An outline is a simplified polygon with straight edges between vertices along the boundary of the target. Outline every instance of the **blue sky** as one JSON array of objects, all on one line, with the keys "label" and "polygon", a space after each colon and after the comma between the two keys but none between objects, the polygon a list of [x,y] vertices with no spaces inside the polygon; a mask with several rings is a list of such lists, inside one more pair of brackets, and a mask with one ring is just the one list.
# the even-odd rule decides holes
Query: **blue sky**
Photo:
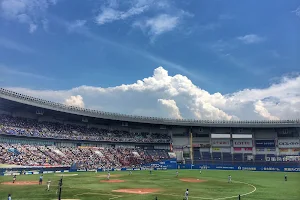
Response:
[{"label": "blue sky", "polygon": [[[25,92],[36,91],[33,95],[42,95],[42,91],[72,91],[76,88],[86,85],[97,88],[116,88],[122,84],[130,85],[146,77],[152,77],[154,70],[160,66],[168,72],[168,76],[173,77],[177,74],[188,77],[194,86],[210,94],[220,93],[225,96],[233,96],[240,91],[251,89],[266,90],[276,84],[294,80],[299,77],[300,67],[300,1],[267,0],[263,1],[242,1],[234,0],[230,1],[212,0],[206,1],[138,0],[120,1],[90,0],[82,1],[60,0],[0,0],[0,82],[1,86]],[[184,103],[180,103],[169,96],[157,96],[155,100],[163,99],[172,100],[181,105],[178,112],[184,112],[184,108],[191,107]],[[259,100],[265,105],[271,101],[268,94],[260,99],[251,100],[252,105],[256,105]],[[212,105],[219,110],[236,117],[236,112],[228,111],[217,105]],[[90,97],[83,97],[86,107],[98,107],[93,103],[86,103]],[[166,116],[152,111],[159,108],[152,108],[146,114],[151,115]],[[119,110],[131,114],[144,114],[144,111],[135,112]],[[194,118],[204,118],[201,116],[187,114],[183,116]],[[103,103],[98,109],[108,108],[107,104]],[[77,91],[69,94],[85,96]],[[215,115],[208,114],[206,118],[214,118]],[[249,118],[261,118],[249,114]],[[293,98],[299,97],[297,91]],[[57,101],[65,101],[62,99],[53,99]],[[300,116],[297,110],[295,117]],[[245,117],[238,116],[239,120]],[[289,109],[294,109],[293,105]]]}]

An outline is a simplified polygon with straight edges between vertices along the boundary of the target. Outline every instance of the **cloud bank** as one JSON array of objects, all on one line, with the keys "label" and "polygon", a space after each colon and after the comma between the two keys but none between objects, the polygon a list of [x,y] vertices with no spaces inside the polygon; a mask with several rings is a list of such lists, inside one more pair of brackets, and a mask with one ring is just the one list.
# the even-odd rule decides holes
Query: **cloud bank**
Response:
[{"label": "cloud bank", "polygon": [[45,15],[47,11],[50,6],[56,5],[57,1],[58,0],[0,0],[0,16],[1,16],[8,20],[15,21],[19,22],[20,23],[28,25],[28,29],[30,33],[32,33],[36,31],[38,27],[39,24],[44,24],[45,20]]},{"label": "cloud bank", "polygon": [[255,119],[259,120],[290,119],[300,119],[300,76],[292,77],[283,77],[281,81],[273,84],[266,88],[260,89],[246,89],[229,94],[216,93],[212,94],[193,84],[192,81],[185,76],[178,74],[171,77],[163,67],[159,67],[154,70],[153,75],[131,84],[105,88],[90,86],[85,85],[67,90],[34,90],[27,88],[6,88],[18,92],[45,99],[77,106],[106,111],[137,115],[177,118],[202,119],[225,120],[234,120],[238,119],[243,120]]}]

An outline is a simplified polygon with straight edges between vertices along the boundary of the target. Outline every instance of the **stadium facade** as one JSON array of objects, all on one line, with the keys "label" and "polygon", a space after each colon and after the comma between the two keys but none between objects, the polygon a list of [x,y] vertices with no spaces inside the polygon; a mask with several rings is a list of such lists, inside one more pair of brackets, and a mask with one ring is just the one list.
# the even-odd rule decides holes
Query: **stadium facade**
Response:
[{"label": "stadium facade", "polygon": [[[228,121],[172,119],[152,117],[133,116],[87,109],[66,105],[32,97],[1,88],[0,93],[0,144],[7,144],[2,148],[2,152],[10,150],[13,155],[21,153],[14,145],[38,145],[58,147],[89,148],[97,147],[107,149],[111,148],[140,149],[130,152],[142,155],[147,152],[151,158],[156,158],[142,164],[146,166],[154,166],[158,168],[194,168],[252,170],[283,171],[300,171],[300,120],[260,121]],[[130,162],[120,161],[119,168],[130,165]],[[111,156],[118,154],[118,150],[114,152],[109,151]],[[62,155],[62,150],[51,150]],[[49,151],[46,155],[52,156]],[[174,158],[177,162],[174,166]]]}]

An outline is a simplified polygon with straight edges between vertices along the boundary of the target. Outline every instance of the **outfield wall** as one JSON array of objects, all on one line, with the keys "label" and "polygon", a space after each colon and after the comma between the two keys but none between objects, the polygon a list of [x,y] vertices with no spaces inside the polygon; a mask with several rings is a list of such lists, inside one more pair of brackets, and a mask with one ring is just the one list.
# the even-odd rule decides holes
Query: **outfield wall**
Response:
[{"label": "outfield wall", "polygon": [[60,166],[51,167],[35,166],[24,166],[22,167],[14,167],[4,168],[0,168],[0,176],[19,175],[28,175],[37,174],[56,173],[68,172],[70,171],[70,167]]},{"label": "outfield wall", "polygon": [[[199,165],[185,164],[178,164],[175,158],[170,160],[162,161],[144,165],[140,167],[134,168],[117,168],[109,169],[109,171],[128,171],[151,170],[160,170],[185,169],[200,170],[198,169],[207,170],[236,170],[259,171],[266,171],[287,172],[300,172],[300,164],[297,166],[287,163],[283,165],[273,166],[261,166],[237,164],[228,165],[228,164],[219,165],[217,164],[208,164],[204,165],[198,164]],[[27,166],[29,167],[5,168],[0,168],[0,176],[6,176],[14,174],[15,175],[20,175],[21,173],[26,175],[35,174],[55,173],[72,172],[85,172],[89,171],[91,172],[95,172],[95,170],[73,169],[69,167],[35,167]],[[100,168],[96,170],[99,172],[107,171],[107,169]]]},{"label": "outfield wall", "polygon": [[300,164],[299,167],[298,167],[286,165],[278,166],[274,167],[270,166],[264,166],[246,165],[248,166],[240,165],[199,165],[185,164],[181,164],[177,166],[180,169],[199,169],[218,170],[238,170],[257,171],[269,171],[288,172],[300,172]]}]

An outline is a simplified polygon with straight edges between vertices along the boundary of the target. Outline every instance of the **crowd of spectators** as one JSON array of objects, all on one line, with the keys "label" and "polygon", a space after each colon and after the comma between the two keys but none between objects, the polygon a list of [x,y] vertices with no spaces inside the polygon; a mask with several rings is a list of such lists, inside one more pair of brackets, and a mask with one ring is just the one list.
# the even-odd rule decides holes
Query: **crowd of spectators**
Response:
[{"label": "crowd of spectators", "polygon": [[121,130],[111,130],[85,126],[66,124],[51,122],[39,122],[38,120],[13,117],[6,115],[0,115],[0,134],[5,134],[23,136],[32,137],[51,138],[58,139],[79,140],[98,141],[121,142],[128,142],[151,143],[170,143],[171,139],[167,134],[150,133],[142,132],[138,132],[138,133]]},{"label": "crowd of spectators", "polygon": [[25,166],[70,166],[75,164],[79,168],[83,169],[110,168],[115,168],[139,166],[143,164],[169,158],[168,153],[163,150],[151,150],[134,149],[122,147],[114,148],[92,147],[60,147],[52,146],[30,145],[0,143],[0,163]]}]

